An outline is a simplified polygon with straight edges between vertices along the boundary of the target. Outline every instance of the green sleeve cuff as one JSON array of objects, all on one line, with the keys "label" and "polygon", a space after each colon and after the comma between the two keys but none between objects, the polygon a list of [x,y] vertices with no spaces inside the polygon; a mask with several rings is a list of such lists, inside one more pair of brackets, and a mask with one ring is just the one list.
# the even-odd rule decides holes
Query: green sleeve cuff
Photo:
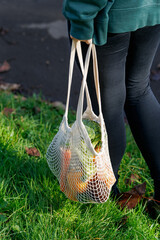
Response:
[{"label": "green sleeve cuff", "polygon": [[78,21],[74,20],[73,22],[71,19],[70,23],[71,21],[71,26],[70,35],[77,39],[82,40],[86,40],[91,39],[93,38],[94,30],[94,22],[93,20],[83,21]]}]

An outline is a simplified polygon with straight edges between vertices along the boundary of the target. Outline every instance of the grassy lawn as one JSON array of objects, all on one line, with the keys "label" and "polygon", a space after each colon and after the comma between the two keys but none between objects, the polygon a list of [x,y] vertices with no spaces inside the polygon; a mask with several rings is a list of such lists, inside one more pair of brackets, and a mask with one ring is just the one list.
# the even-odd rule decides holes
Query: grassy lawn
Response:
[{"label": "grassy lawn", "polygon": [[[26,240],[77,239],[106,239],[127,240],[146,239],[150,240],[155,239],[160,239],[160,225],[148,217],[145,208],[146,202],[142,201],[133,209],[129,210],[125,209],[121,210],[111,198],[105,204],[82,204],[68,200],[61,191],[57,181],[51,172],[47,164],[45,156],[47,148],[56,132],[61,121],[64,111],[61,109],[56,109],[36,96],[26,99],[20,96],[16,97],[10,93],[0,93],[0,240]],[[120,176],[119,183],[119,187],[121,191],[127,191],[135,185],[142,183],[146,181],[147,185],[146,190],[146,197],[152,196],[153,192],[153,182],[150,176],[149,171],[131,135],[128,125],[126,125],[127,139],[127,148],[119,172]],[[26,148],[35,147],[40,153],[40,157],[30,156],[26,153]],[[126,183],[126,179],[130,178],[131,173],[137,174],[140,178],[130,185]],[[70,121],[73,121],[75,117],[72,111],[69,115]]]}]

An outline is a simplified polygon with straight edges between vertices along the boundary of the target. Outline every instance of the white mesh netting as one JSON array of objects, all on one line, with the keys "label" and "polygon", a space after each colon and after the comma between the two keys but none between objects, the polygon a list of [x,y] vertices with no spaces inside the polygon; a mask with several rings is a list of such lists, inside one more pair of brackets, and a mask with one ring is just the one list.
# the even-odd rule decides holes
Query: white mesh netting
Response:
[{"label": "white mesh netting", "polygon": [[[47,151],[47,161],[50,168],[53,173],[57,178],[59,182],[61,191],[71,200],[86,203],[90,202],[97,203],[103,203],[108,199],[112,186],[116,181],[111,165],[108,147],[108,141],[107,134],[102,114],[97,116],[93,113],[89,96],[88,94],[88,105],[86,110],[83,115],[76,114],[84,121],[80,121],[78,116],[77,119],[72,126],[68,127],[67,113],[67,109],[60,126],[57,134],[56,134]],[[79,106],[83,104],[82,98],[84,98],[83,92],[85,85],[85,77],[82,85],[80,97],[81,103],[79,99]],[[81,113],[82,109],[77,108],[78,113]],[[73,51],[74,45],[73,44],[72,49]]]}]

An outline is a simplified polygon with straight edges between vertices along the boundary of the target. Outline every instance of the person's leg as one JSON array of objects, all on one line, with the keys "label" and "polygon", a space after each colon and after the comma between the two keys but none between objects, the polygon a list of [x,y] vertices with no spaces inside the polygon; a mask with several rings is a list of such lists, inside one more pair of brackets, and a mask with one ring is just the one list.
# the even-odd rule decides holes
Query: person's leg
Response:
[{"label": "person's leg", "polygon": [[[99,71],[100,87],[101,93],[102,109],[107,131],[108,135],[109,146],[109,150],[112,164],[113,170],[118,181],[118,172],[119,166],[125,150],[126,142],[125,130],[124,115],[124,106],[126,94],[125,83],[125,66],[129,43],[130,33],[122,33],[124,34],[109,35],[107,44],[102,46],[96,46],[98,62]],[[90,64],[87,81],[92,102],[94,111],[96,114],[98,113],[96,96],[94,84],[93,79],[93,75],[92,64]],[[86,44],[83,44],[83,51],[85,52],[87,47]],[[116,188],[116,184],[115,184],[112,190]]]},{"label": "person's leg", "polygon": [[130,127],[136,142],[140,150],[150,169],[151,175],[154,180],[155,186],[155,199],[160,200],[160,105],[154,95],[150,87],[150,71],[153,60],[158,46],[160,42],[160,25],[155,26],[143,28],[131,33],[130,45],[127,58],[126,71],[126,97],[125,110]]}]

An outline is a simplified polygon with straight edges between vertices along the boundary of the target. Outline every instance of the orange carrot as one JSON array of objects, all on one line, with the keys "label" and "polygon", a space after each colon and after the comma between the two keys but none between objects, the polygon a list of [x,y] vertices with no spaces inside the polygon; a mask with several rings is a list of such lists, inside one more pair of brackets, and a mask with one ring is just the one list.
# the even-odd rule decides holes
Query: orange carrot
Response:
[{"label": "orange carrot", "polygon": [[69,167],[71,156],[71,151],[68,149],[62,149],[62,153],[61,166],[60,182],[60,188],[63,193],[65,191],[65,187],[66,175]]},{"label": "orange carrot", "polygon": [[[96,146],[95,149],[95,150],[98,154],[101,150],[101,146]],[[93,157],[93,161],[95,164],[96,160],[96,156]]]},{"label": "orange carrot", "polygon": [[102,172],[99,172],[97,173],[98,179],[102,181],[106,184],[107,188],[111,188],[111,187],[114,183],[116,180],[114,174],[111,172],[106,168],[104,168]]},{"label": "orange carrot", "polygon": [[65,194],[69,199],[74,201],[78,201],[77,198],[77,193],[71,190],[69,186],[67,185],[65,189]]},{"label": "orange carrot", "polygon": [[67,181],[70,189],[74,192],[82,193],[86,191],[88,183],[88,181],[83,182],[81,179],[82,175],[83,175],[82,172],[74,172],[72,171],[68,173],[67,176]]}]

